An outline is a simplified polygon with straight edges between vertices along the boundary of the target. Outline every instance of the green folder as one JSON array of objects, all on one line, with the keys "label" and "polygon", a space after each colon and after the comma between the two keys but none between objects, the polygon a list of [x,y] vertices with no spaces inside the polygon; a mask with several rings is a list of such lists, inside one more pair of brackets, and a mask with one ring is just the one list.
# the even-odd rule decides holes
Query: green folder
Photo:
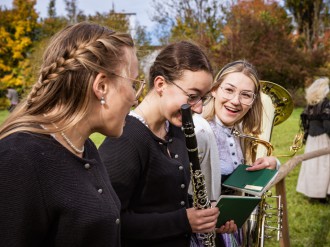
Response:
[{"label": "green folder", "polygon": [[223,183],[223,186],[238,190],[252,195],[259,196],[265,193],[266,186],[272,182],[275,178],[278,172],[277,170],[264,169],[256,171],[247,171],[246,168],[250,166],[240,164],[235,170]]},{"label": "green folder", "polygon": [[216,227],[218,228],[225,224],[227,221],[234,220],[234,221],[238,228],[242,227],[242,226],[251,214],[261,200],[261,197],[249,196],[236,196],[224,195],[219,198],[217,205],[218,209],[219,207],[220,213],[217,222]]}]

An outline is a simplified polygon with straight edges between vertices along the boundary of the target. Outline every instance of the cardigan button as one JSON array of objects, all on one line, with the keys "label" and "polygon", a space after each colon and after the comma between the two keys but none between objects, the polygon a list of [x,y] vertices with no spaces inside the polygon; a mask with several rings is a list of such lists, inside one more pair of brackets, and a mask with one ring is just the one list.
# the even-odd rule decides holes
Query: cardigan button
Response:
[{"label": "cardigan button", "polygon": [[178,158],[180,156],[177,154],[175,154],[174,158]]},{"label": "cardigan button", "polygon": [[173,141],[172,137],[171,139],[168,140],[169,143],[172,143]]},{"label": "cardigan button", "polygon": [[181,184],[180,188],[181,187],[183,190],[185,188],[185,184]]},{"label": "cardigan button", "polygon": [[115,223],[118,225],[120,224],[120,219],[116,219]]},{"label": "cardigan button", "polygon": [[101,194],[103,193],[103,191],[100,187],[100,189],[98,189],[98,193]]},{"label": "cardigan button", "polygon": [[87,162],[84,166],[84,168],[88,170],[89,169],[91,168],[91,165],[88,163]]},{"label": "cardigan button", "polygon": [[186,204],[184,203],[186,202],[182,201],[179,203],[183,206]]},{"label": "cardigan button", "polygon": [[183,170],[183,166],[181,164],[179,167],[179,170]]}]

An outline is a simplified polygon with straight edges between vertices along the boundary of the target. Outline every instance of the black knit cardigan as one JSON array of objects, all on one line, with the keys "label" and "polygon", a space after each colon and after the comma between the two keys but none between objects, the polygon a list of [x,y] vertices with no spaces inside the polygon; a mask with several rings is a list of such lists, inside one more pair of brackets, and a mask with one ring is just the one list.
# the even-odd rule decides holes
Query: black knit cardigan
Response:
[{"label": "black knit cardigan", "polygon": [[328,98],[325,98],[325,99],[316,105],[308,105],[301,114],[300,116],[301,120],[301,125],[300,127],[304,133],[304,141],[305,143],[308,135],[313,136],[318,136],[322,134],[327,133],[330,137],[330,102]]},{"label": "black knit cardigan", "polygon": [[120,247],[120,202],[111,185],[105,168],[101,161],[96,148],[89,139],[85,144],[84,158],[80,158],[73,154],[50,136],[27,133],[17,133],[0,140],[0,246],[34,247],[43,246],[55,246],[59,247],[70,246]]},{"label": "black knit cardigan", "polygon": [[180,247],[189,246],[191,230],[187,217],[186,210],[188,206],[188,194],[187,190],[190,182],[189,160],[182,130],[170,124],[168,135],[165,141],[156,136],[142,123],[134,117],[127,116],[123,134],[120,138],[106,138],[99,150],[100,155],[109,172],[111,182],[121,201],[122,207],[122,246],[126,246]]}]

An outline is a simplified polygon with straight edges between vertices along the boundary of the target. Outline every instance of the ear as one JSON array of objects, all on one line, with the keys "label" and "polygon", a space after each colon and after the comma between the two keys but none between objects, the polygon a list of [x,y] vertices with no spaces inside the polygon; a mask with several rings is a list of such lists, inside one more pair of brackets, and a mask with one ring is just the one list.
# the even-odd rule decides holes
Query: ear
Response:
[{"label": "ear", "polygon": [[216,97],[217,91],[219,87],[215,89],[214,88],[211,92],[211,94],[215,99]]},{"label": "ear", "polygon": [[96,77],[93,83],[93,90],[98,100],[99,100],[107,93],[109,85],[106,83],[107,79],[106,75],[102,73],[99,73]]},{"label": "ear", "polygon": [[167,84],[164,77],[162,76],[157,76],[156,78],[155,76],[154,83],[154,88],[157,93],[161,96],[164,90],[167,86]]}]

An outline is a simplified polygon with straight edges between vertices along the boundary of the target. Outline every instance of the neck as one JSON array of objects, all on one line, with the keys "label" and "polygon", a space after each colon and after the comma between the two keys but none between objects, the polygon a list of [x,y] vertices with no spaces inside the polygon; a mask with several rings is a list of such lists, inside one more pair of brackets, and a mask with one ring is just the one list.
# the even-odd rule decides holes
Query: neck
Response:
[{"label": "neck", "polygon": [[[135,112],[141,116],[144,120],[146,122],[147,126],[154,134],[160,138],[164,139],[167,133],[166,128],[166,120],[160,113],[157,109],[157,104],[149,104],[148,100],[146,99],[142,101],[140,105],[139,105],[135,108]],[[150,107],[153,106],[155,107]]]}]

